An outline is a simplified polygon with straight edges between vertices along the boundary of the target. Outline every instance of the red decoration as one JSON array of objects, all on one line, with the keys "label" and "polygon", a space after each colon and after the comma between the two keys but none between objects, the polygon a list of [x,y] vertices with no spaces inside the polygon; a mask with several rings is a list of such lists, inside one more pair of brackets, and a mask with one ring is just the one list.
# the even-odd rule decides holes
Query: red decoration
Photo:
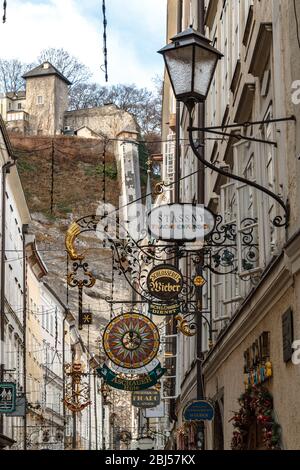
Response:
[{"label": "red decoration", "polygon": [[261,386],[253,386],[248,388],[246,392],[242,394],[238,401],[241,407],[238,413],[237,411],[231,420],[235,429],[232,440],[231,446],[232,450],[247,450],[247,445],[249,430],[253,417],[256,417],[257,422],[263,426],[263,441],[267,449],[274,450],[281,450],[280,441],[280,426],[273,417],[273,398],[267,389]]}]

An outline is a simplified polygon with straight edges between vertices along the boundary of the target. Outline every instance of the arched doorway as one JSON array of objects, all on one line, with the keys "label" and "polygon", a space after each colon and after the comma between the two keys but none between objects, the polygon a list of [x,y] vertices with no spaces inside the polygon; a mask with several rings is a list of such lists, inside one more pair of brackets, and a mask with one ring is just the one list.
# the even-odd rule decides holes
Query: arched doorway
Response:
[{"label": "arched doorway", "polygon": [[220,406],[218,402],[216,402],[215,405],[215,415],[213,425],[213,449],[216,450],[224,450],[224,441],[223,422],[223,418],[221,413]]},{"label": "arched doorway", "polygon": [[241,407],[239,411],[235,413],[233,417],[230,421],[233,422],[234,429],[231,447],[234,450],[281,450],[281,427],[276,421],[274,415],[273,402],[273,398],[269,391],[264,386],[252,386],[247,389],[238,400]]},{"label": "arched doorway", "polygon": [[259,423],[257,421],[256,417],[252,417],[252,419],[249,428],[247,444],[247,450],[267,450],[264,441],[263,430],[263,426]]}]

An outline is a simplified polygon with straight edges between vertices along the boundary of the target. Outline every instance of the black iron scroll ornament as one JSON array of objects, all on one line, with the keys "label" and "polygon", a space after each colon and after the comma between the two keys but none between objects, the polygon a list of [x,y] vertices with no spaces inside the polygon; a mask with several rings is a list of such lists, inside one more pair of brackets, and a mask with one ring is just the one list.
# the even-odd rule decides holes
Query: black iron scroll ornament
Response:
[{"label": "black iron scroll ornament", "polygon": [[224,136],[228,136],[236,138],[239,140],[245,140],[256,141],[273,145],[277,143],[269,141],[264,141],[259,139],[255,139],[239,134],[230,134],[223,131],[223,129],[231,128],[248,127],[251,125],[260,125],[265,123],[286,121],[291,120],[295,121],[295,117],[293,116],[281,119],[272,119],[267,121],[253,122],[252,123],[248,122],[219,127],[213,127],[201,128],[193,127],[193,118],[194,102],[188,102],[187,106],[189,113],[189,126],[188,130],[189,134],[189,142],[194,153],[200,162],[205,166],[225,177],[232,179],[253,187],[266,194],[273,199],[281,206],[284,211],[284,216],[278,215],[274,218],[272,222],[275,227],[288,227],[289,223],[290,212],[289,205],[284,202],[280,197],[265,187],[238,175],[231,173],[229,173],[223,169],[216,166],[212,163],[206,160],[203,155],[199,151],[200,146],[194,141],[193,134],[195,132],[206,132]]}]

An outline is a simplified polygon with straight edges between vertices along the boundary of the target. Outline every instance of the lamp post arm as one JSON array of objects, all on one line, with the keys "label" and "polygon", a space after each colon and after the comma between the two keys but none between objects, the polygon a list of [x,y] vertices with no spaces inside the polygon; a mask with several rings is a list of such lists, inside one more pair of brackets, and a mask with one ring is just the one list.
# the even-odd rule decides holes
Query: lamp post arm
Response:
[{"label": "lamp post arm", "polygon": [[197,130],[204,131],[202,132],[208,131],[228,129],[241,128],[241,127],[246,128],[252,126],[269,124],[270,123],[276,123],[283,122],[292,121],[296,122],[296,118],[295,115],[291,115],[291,116],[283,118],[277,118],[264,120],[256,121],[245,121],[241,123],[230,124],[226,125],[216,126],[212,126],[201,128],[197,128],[193,127],[193,131]]},{"label": "lamp post arm", "polygon": [[210,162],[208,162],[198,150],[193,138],[193,133],[195,129],[193,127],[193,123],[192,108],[188,106],[189,112],[189,126],[188,130],[189,136],[189,141],[192,149],[195,155],[203,164],[203,165],[220,174],[224,176],[235,180],[258,189],[272,198],[283,208],[285,214],[284,217],[279,215],[274,218],[272,222],[275,227],[287,227],[289,223],[289,219],[290,213],[288,205],[285,204],[281,198],[263,186],[260,185],[245,178],[226,171],[222,169],[217,167]]},{"label": "lamp post arm", "polygon": [[250,137],[243,135],[239,133],[232,133],[220,131],[216,131],[208,128],[206,129],[201,130],[206,133],[210,133],[223,136],[233,138],[239,141],[244,140],[250,141],[251,142],[255,142],[267,144],[277,147],[277,142],[273,141],[266,140],[254,138],[255,137]]}]

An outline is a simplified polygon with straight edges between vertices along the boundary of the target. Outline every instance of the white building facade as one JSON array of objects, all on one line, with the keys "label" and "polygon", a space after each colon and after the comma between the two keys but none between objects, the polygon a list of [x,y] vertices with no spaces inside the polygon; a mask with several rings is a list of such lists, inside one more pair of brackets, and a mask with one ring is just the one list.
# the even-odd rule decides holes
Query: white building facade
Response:
[{"label": "white building facade", "polygon": [[[207,283],[203,290],[202,306],[207,307],[207,314],[202,312],[212,324],[211,333],[206,320],[203,324],[202,352],[197,351],[197,339],[178,335],[177,352],[178,397],[173,406],[173,431],[167,445],[172,448],[197,449],[197,425],[185,423],[182,417],[183,408],[191,400],[198,398],[197,389],[199,378],[197,363],[202,356],[204,395],[215,405],[215,421],[205,424],[205,445],[207,449],[264,449],[274,446],[283,449],[298,449],[299,418],[292,416],[286,402],[293,403],[293,409],[297,408],[298,399],[294,392],[299,388],[300,372],[292,359],[293,341],[299,339],[299,302],[297,293],[299,288],[299,184],[299,140],[297,132],[299,109],[297,86],[300,69],[298,62],[291,59],[299,52],[294,7],[290,1],[241,1],[237,0],[181,1],[169,0],[168,5],[168,39],[191,24],[197,29],[204,17],[205,33],[224,57],[219,61],[205,106],[205,121],[201,123],[195,114],[195,125],[220,126],[227,136],[205,133],[205,158],[215,166],[259,184],[279,197],[289,208],[289,223],[287,228],[277,227],[273,222],[278,215],[284,218],[284,212],[276,200],[248,184],[242,184],[209,169],[205,170],[205,205],[222,218],[218,229],[225,233],[233,226],[236,234],[234,251],[218,252],[219,258],[212,259],[211,267],[228,275],[204,271]],[[273,430],[269,437],[254,413],[244,438],[233,425],[240,408],[238,400],[243,392],[254,395],[259,389],[270,395]],[[180,178],[200,169],[186,141],[188,123],[186,110],[180,105],[179,115],[180,161]],[[174,99],[167,76],[165,79],[163,125],[163,141],[174,132]],[[198,201],[201,180],[194,176],[185,179],[180,185],[180,202]],[[176,146],[166,143],[164,150],[165,179],[172,172],[176,181]],[[193,266],[181,262],[181,270],[189,276],[193,275]],[[173,202],[176,194],[166,192]],[[246,139],[238,138],[233,134],[242,134]],[[263,375],[268,367],[268,379]],[[234,124],[235,128],[221,127]]]}]

